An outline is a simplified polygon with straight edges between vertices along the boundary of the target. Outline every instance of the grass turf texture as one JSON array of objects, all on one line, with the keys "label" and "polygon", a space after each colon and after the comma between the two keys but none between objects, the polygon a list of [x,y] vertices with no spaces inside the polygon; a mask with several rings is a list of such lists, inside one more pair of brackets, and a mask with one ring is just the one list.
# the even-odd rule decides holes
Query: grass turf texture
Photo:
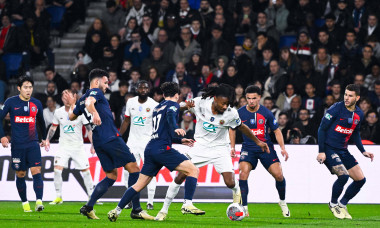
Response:
[{"label": "grass turf texture", "polygon": [[[250,227],[254,226],[265,227],[273,227],[277,226],[286,227],[309,227],[313,226],[334,227],[355,227],[359,226],[374,227],[380,227],[380,205],[349,205],[348,209],[354,220],[339,220],[333,217],[329,209],[327,204],[288,204],[291,214],[291,218],[286,218],[282,217],[281,210],[277,204],[249,204],[250,218],[245,218],[241,221],[230,221],[226,215],[226,209],[229,204],[215,203],[196,203],[195,205],[206,212],[205,216],[182,215],[180,209],[182,204],[178,203],[173,203],[170,208],[168,220],[160,222],[156,221],[152,221],[132,220],[129,216],[131,210],[124,210],[116,222],[112,223],[107,219],[107,212],[115,207],[118,203],[104,203],[104,205],[95,205],[96,214],[101,220],[90,220],[79,214],[79,210],[83,203],[65,202],[61,205],[49,205],[48,202],[44,202],[45,210],[39,213],[34,211],[35,202],[30,202],[33,213],[24,213],[20,202],[0,202],[0,221],[1,227],[63,227],[67,228],[76,227],[103,227],[107,226],[118,227],[124,227],[128,226],[137,227],[222,227]],[[154,203],[155,210],[147,212],[155,217],[161,207],[162,203]],[[142,207],[145,208],[146,204],[142,202]]]}]

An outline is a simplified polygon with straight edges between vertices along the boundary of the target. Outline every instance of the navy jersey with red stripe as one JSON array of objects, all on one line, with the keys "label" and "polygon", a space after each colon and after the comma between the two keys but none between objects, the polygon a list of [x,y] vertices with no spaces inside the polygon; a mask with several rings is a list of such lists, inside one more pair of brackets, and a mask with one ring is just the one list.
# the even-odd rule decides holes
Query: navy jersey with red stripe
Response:
[{"label": "navy jersey with red stripe", "polygon": [[[45,122],[43,116],[43,108],[41,102],[35,98],[32,97],[29,101],[24,101],[18,95],[9,98],[5,101],[4,105],[0,111],[0,123],[2,122],[7,113],[10,113],[11,127],[12,138],[11,142],[13,147],[20,147],[20,148],[29,146],[32,143],[38,142],[38,135],[36,125],[37,121],[41,128],[42,138],[46,138],[46,133]],[[4,136],[3,128],[2,124],[0,124],[0,134],[0,138]]]},{"label": "navy jersey with red stripe", "polygon": [[[260,106],[257,112],[252,112],[248,111],[246,106],[241,107],[238,111],[241,121],[248,126],[256,137],[260,140],[267,143],[269,147],[273,147],[273,143],[271,142],[268,130],[269,128],[273,131],[277,129],[278,125],[277,121],[270,110],[265,107],[261,105]],[[243,140],[242,149],[255,152],[262,152],[261,148],[254,142],[245,135],[243,133]]]},{"label": "navy jersey with red stripe", "polygon": [[[93,140],[94,148],[108,142],[115,138],[120,136],[120,134],[116,127],[114,123],[113,116],[109,104],[102,91],[98,88],[94,88],[89,90],[77,101],[76,106],[73,113],[78,116],[82,114],[88,120],[92,127],[93,135]],[[96,99],[94,106],[100,117],[101,121],[101,125],[97,126],[92,123],[92,115],[87,111],[85,103],[87,98],[91,96]]]},{"label": "navy jersey with red stripe", "polygon": [[325,115],[322,119],[321,126],[322,128],[322,125],[326,126],[326,135],[325,144],[326,144],[334,148],[341,149],[346,149],[349,140],[354,131],[360,131],[361,122],[364,118],[364,114],[357,105],[354,112],[349,111],[345,106],[344,101],[338,102],[331,106],[327,111]]}]

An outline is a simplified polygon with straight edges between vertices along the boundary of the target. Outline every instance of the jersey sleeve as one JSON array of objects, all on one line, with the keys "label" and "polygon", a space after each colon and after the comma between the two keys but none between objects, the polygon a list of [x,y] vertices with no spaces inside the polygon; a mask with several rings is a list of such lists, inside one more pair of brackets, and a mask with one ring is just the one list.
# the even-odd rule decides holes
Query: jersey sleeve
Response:
[{"label": "jersey sleeve", "polygon": [[75,116],[79,116],[83,113],[82,112],[80,108],[80,107],[79,103],[80,105],[80,100],[78,100],[75,107],[73,111],[73,114],[77,115]]},{"label": "jersey sleeve", "polygon": [[58,126],[59,125],[59,121],[58,114],[57,113],[59,112],[55,111],[53,116],[52,125],[54,126]]},{"label": "jersey sleeve", "polygon": [[334,105],[329,108],[322,119],[321,123],[318,130],[318,138],[319,152],[325,152],[325,145],[326,133],[329,128],[336,118],[339,113],[340,109],[338,105],[340,103],[335,103]]},{"label": "jersey sleeve", "polygon": [[81,120],[83,125],[87,125],[91,123],[86,119],[84,115],[81,115]]},{"label": "jersey sleeve", "polygon": [[124,116],[125,114],[125,117],[130,117],[131,116],[130,109],[131,103],[131,99],[128,99],[127,103],[126,104],[126,108]]},{"label": "jersey sleeve", "polygon": [[177,118],[179,111],[179,105],[177,104],[175,105],[173,105],[167,108],[167,112],[166,115],[168,123],[171,129],[171,131],[173,131],[179,128],[178,124],[177,123]]},{"label": "jersey sleeve", "polygon": [[227,126],[228,126],[234,129],[238,127],[242,124],[238,111],[234,108],[231,108],[232,116],[233,116],[229,122]]},{"label": "jersey sleeve", "polygon": [[43,107],[40,101],[38,99],[36,103],[38,111],[37,114],[38,123],[40,127],[41,132],[42,136],[41,134],[42,139],[46,139],[46,128],[45,121],[43,115]]},{"label": "jersey sleeve", "polygon": [[278,125],[277,121],[272,112],[268,110],[267,115],[267,122],[271,130],[273,131],[277,129],[278,129]]},{"label": "jersey sleeve", "polygon": [[3,120],[7,114],[10,110],[10,103],[9,99],[7,99],[2,107],[0,107],[0,138],[1,138],[5,136],[3,128]]}]

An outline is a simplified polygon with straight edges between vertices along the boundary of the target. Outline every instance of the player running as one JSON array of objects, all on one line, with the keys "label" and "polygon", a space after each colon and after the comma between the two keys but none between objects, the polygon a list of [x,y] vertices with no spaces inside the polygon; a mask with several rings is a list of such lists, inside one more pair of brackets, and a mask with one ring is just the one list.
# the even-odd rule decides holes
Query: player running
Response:
[{"label": "player running", "polygon": [[[284,145],[283,135],[278,127],[277,121],[270,110],[259,104],[262,93],[260,88],[256,86],[248,86],[245,91],[246,97],[248,104],[242,107],[238,110],[239,116],[243,122],[250,128],[254,135],[262,141],[267,143],[271,153],[263,153],[259,146],[245,135],[243,135],[243,142],[240,155],[239,166],[240,173],[239,177],[239,181],[242,197],[242,203],[248,216],[249,216],[247,199],[248,193],[248,183],[247,181],[251,170],[254,170],[257,166],[259,160],[267,171],[276,179],[276,188],[278,192],[280,200],[279,204],[282,210],[283,217],[290,217],[290,212],[285,201],[285,197],[286,183],[282,171],[281,165],[269,136],[268,128],[269,129],[274,132],[277,141],[280,146],[282,156],[284,156],[286,162],[289,157]],[[236,131],[230,128],[231,150],[235,153],[235,145]]]},{"label": "player running", "polygon": [[[138,165],[140,165],[140,158],[144,163],[144,152],[145,148],[149,141],[150,141],[153,129],[152,121],[153,109],[159,104],[148,96],[149,92],[149,87],[148,82],[143,80],[138,83],[137,90],[138,96],[128,99],[126,106],[125,118],[120,128],[121,135],[123,135],[131,122],[130,132],[128,140],[127,145],[130,149],[132,153],[135,157]],[[153,210],[153,199],[155,194],[156,188],[156,178],[152,178],[152,181],[148,184],[147,188],[148,192],[147,210]],[[129,174],[125,169],[124,173],[125,183],[127,183]],[[129,203],[126,208],[129,209],[128,206],[132,203]],[[128,185],[125,186],[128,188]]]},{"label": "player running", "polygon": [[[125,192],[117,207],[109,212],[108,215],[109,220],[113,222],[116,221],[122,210],[132,198],[148,185],[153,177],[157,175],[161,168],[164,166],[171,171],[175,170],[185,174],[188,178],[185,184],[187,187],[185,191],[185,199],[192,199],[195,191],[199,170],[189,161],[187,157],[176,150],[172,148],[172,142],[176,143],[180,143],[191,146],[194,141],[190,139],[180,138],[176,135],[183,136],[187,133],[177,125],[179,112],[179,106],[177,102],[179,98],[180,91],[177,83],[171,82],[165,82],[161,87],[165,100],[160,103],[153,111],[153,133],[144,153],[145,161],[138,181]],[[193,210],[199,210],[194,207]]]},{"label": "player running", "polygon": [[[85,125],[87,130],[90,141],[92,142],[92,132],[91,127],[87,119],[81,114],[76,120],[72,121],[69,120],[69,116],[70,104],[63,95],[62,100],[64,106],[56,110],[47,136],[45,150],[49,152],[50,146],[50,141],[53,137],[56,131],[58,126],[60,127],[59,150],[54,159],[54,183],[56,191],[56,197],[54,201],[50,202],[50,204],[54,205],[63,203],[62,196],[62,172],[64,168],[68,168],[68,164],[70,157],[73,161],[76,169],[81,171],[88,196],[89,198],[93,191],[94,186],[89,168],[89,164],[88,157],[84,149],[82,130],[82,126]],[[65,90],[65,92],[72,93],[73,96],[77,96],[70,90]],[[94,154],[95,152],[91,147],[91,153]]]},{"label": "player running", "polygon": [[[233,202],[239,203],[241,199],[241,195],[239,185],[235,177],[235,173],[232,162],[231,155],[234,156],[234,151],[230,151],[228,131],[229,128],[239,129],[244,134],[256,143],[263,150],[269,152],[267,144],[259,140],[246,125],[242,123],[237,110],[230,106],[234,100],[234,90],[230,85],[222,84],[216,87],[209,87],[204,94],[200,97],[195,98],[192,102],[186,102],[186,107],[196,115],[197,122],[195,132],[195,141],[194,146],[187,152],[195,166],[199,168],[212,163],[217,172],[222,175],[226,186],[232,190],[233,194]],[[157,215],[155,219],[161,221],[166,219],[168,213],[168,209],[173,199],[178,193],[180,186],[184,180],[188,181],[185,174],[179,173],[178,175],[169,186],[163,207]],[[195,215],[205,214],[205,211],[193,210],[192,199],[185,199],[181,211],[184,214],[197,214]],[[185,183],[185,192],[187,187]]]},{"label": "player running", "polygon": [[43,138],[46,138],[46,133],[45,122],[43,116],[43,108],[41,102],[35,98],[31,97],[33,90],[34,81],[29,77],[23,76],[18,79],[17,86],[20,93],[19,95],[8,98],[0,110],[0,133],[1,143],[4,148],[8,147],[9,143],[9,138],[4,133],[2,124],[5,116],[10,112],[12,141],[11,147],[12,167],[16,172],[16,186],[21,199],[24,212],[32,212],[30,205],[27,199],[27,194],[25,178],[26,173],[29,167],[33,178],[33,186],[36,196],[36,200],[35,211],[41,211],[45,208],[42,203],[43,191],[43,182],[41,174],[41,154],[40,147],[45,146],[45,139],[38,145],[38,135],[36,125],[38,123]]},{"label": "player running", "polygon": [[[329,108],[323,118],[318,131],[319,151],[317,158],[318,163],[324,163],[331,173],[337,175],[338,178],[333,185],[331,200],[329,203],[329,207],[335,217],[342,219],[352,219],[347,209],[347,204],[360,190],[366,181],[366,179],[359,165],[354,156],[350,154],[346,147],[351,136],[357,147],[365,157],[370,158],[372,162],[374,158],[374,153],[366,152],[362,144],[359,132],[361,123],[364,118],[364,114],[356,104],[360,97],[360,86],[351,84],[346,87],[344,97],[344,101],[336,103]],[[350,176],[354,180],[348,187],[344,195],[338,203],[338,200]]]},{"label": "player running", "polygon": [[[83,113],[85,118],[89,121],[92,127],[94,148],[101,163],[102,167],[107,176],[100,182],[96,186],[88,202],[80,209],[80,213],[86,216],[90,219],[99,219],[95,214],[93,207],[97,200],[102,197],[105,192],[113,185],[117,178],[117,168],[123,167],[130,172],[129,180],[129,184],[132,185],[137,181],[140,171],[135,159],[120,136],[120,134],[114,124],[112,115],[109,104],[104,95],[105,92],[108,87],[108,73],[100,69],[94,69],[89,73],[90,88],[78,101],[75,106],[75,99],[71,93],[65,92],[64,96],[70,104],[70,110],[74,109],[70,116],[70,120],[73,121]],[[151,220],[154,218],[141,209],[140,205],[140,201],[139,195],[132,199],[133,209],[130,215],[132,219],[146,219]]]}]

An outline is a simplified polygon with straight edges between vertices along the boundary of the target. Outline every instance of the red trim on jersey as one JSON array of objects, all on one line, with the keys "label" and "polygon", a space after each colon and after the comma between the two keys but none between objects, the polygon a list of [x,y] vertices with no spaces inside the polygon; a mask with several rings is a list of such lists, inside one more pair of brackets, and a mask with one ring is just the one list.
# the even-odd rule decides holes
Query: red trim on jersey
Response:
[{"label": "red trim on jersey", "polygon": [[59,126],[59,124],[56,124],[52,123],[52,126]]},{"label": "red trim on jersey", "polygon": [[123,115],[126,117],[130,117],[131,116]]},{"label": "red trim on jersey", "polygon": [[347,148],[348,142],[352,134],[352,133],[356,127],[360,120],[360,116],[356,113],[354,113],[352,125],[351,125],[350,129],[352,129],[352,132],[345,137],[345,140],[344,147]]}]

